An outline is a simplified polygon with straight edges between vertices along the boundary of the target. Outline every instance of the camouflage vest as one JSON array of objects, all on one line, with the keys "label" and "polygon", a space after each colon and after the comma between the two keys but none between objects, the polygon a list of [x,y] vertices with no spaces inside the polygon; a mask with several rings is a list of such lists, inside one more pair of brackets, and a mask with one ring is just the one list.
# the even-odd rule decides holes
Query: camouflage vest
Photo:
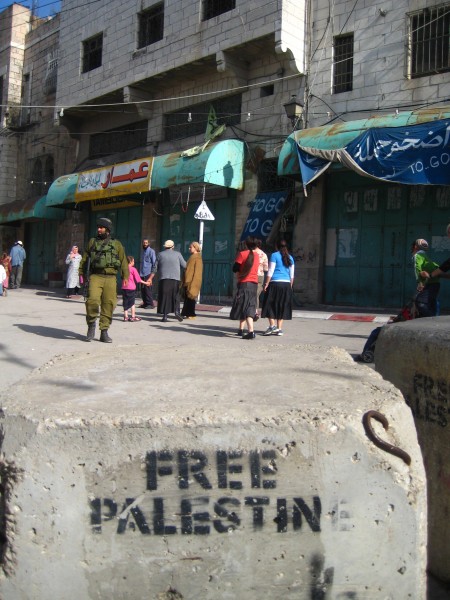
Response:
[{"label": "camouflage vest", "polygon": [[121,264],[118,253],[116,244],[116,240],[108,239],[105,244],[104,241],[96,238],[89,249],[91,260],[90,268],[92,272],[95,272],[112,269],[116,271],[120,269]]}]

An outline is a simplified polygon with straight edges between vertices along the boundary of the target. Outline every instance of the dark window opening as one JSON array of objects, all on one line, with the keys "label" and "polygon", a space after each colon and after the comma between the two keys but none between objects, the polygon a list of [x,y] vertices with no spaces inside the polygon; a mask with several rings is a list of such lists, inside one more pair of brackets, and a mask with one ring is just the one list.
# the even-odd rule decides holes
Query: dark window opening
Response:
[{"label": "dark window opening", "polygon": [[264,97],[272,96],[274,93],[274,85],[272,84],[270,85],[268,85],[261,87],[260,92],[260,96],[261,98]]},{"label": "dark window opening", "polygon": [[212,18],[234,9],[236,6],[235,0],[204,0],[203,5],[203,19],[204,21]]},{"label": "dark window opening", "polygon": [[163,39],[164,27],[164,4],[161,3],[148,10],[143,11],[139,16],[138,48],[143,48],[160,40]]},{"label": "dark window opening", "polygon": [[30,194],[34,197],[42,196],[44,187],[43,182],[43,175],[42,164],[41,159],[37,158],[32,167],[32,171],[30,185]]},{"label": "dark window opening", "polygon": [[333,92],[334,94],[350,91],[353,89],[353,74],[354,38],[353,33],[334,38],[334,60],[333,64],[334,68],[333,85]]},{"label": "dark window opening", "polygon": [[277,159],[261,161],[258,168],[258,193],[276,191],[293,190],[295,183],[293,179],[285,177],[279,177],[277,171],[278,167],[278,163]]},{"label": "dark window opening", "polygon": [[450,33],[450,4],[438,7],[427,8],[420,12],[410,16],[410,56],[411,62],[410,71],[411,77],[415,77],[448,71],[450,70],[450,53],[449,49]]},{"label": "dark window opening", "polygon": [[241,94],[236,95],[188,107],[176,112],[165,115],[165,123],[164,128],[166,141],[170,141],[189,137],[204,134],[206,130],[209,115],[212,107],[215,111],[217,126],[224,124],[228,126],[241,123]]},{"label": "dark window opening", "polygon": [[95,69],[102,65],[103,34],[100,34],[83,42],[83,68],[82,72],[85,73]]},{"label": "dark window opening", "polygon": [[139,147],[145,147],[147,144],[147,136],[148,122],[145,120],[125,126],[116,128],[111,130],[92,135],[89,141],[89,158],[100,157],[133,149]]}]

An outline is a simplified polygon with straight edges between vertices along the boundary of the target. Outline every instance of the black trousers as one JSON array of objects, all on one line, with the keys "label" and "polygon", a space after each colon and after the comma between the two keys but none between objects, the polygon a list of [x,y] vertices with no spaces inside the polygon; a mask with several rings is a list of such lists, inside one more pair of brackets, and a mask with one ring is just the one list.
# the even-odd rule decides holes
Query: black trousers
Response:
[{"label": "black trousers", "polygon": [[[152,286],[147,286],[141,285],[141,295],[144,306],[149,306],[153,307],[154,302],[153,297],[152,290]],[[147,276],[141,276],[141,277],[143,281],[147,281],[149,279],[150,275],[145,275]]]}]

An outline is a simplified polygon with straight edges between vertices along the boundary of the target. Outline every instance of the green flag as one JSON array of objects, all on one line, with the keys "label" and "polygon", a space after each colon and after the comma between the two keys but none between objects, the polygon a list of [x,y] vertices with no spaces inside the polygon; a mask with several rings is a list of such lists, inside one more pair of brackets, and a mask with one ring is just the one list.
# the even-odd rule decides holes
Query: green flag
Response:
[{"label": "green flag", "polygon": [[217,123],[217,119],[216,112],[212,104],[210,107],[205,135],[205,141],[209,141],[223,133],[226,127],[225,124],[220,125]]}]

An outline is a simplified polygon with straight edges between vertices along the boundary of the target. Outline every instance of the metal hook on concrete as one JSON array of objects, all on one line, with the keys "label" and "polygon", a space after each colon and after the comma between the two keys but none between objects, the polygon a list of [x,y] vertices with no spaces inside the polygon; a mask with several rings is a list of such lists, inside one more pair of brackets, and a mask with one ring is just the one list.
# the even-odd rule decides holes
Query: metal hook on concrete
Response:
[{"label": "metal hook on concrete", "polygon": [[367,436],[377,447],[402,459],[407,465],[411,465],[411,457],[407,452],[381,439],[372,428],[371,419],[374,419],[381,423],[387,432],[389,425],[387,418],[381,413],[374,410],[370,410],[363,415],[362,422]]}]

